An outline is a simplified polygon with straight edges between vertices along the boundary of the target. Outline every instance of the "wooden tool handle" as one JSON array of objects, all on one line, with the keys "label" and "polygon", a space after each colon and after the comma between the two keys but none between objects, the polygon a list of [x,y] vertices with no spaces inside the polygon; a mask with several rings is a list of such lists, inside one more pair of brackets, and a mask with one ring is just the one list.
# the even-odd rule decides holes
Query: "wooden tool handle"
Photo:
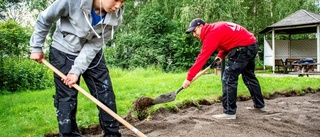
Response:
[{"label": "wooden tool handle", "polygon": [[216,62],[219,60],[217,59],[215,60],[206,68],[202,71],[198,73],[197,74],[192,80],[192,83],[194,81],[204,74],[210,69],[216,67]]},{"label": "wooden tool handle", "polygon": [[[72,86],[83,94],[87,97],[97,105],[113,117],[125,126],[136,134],[140,137],[148,137],[145,135],[136,128],[134,127],[122,118],[107,107],[98,100],[91,95],[78,85],[76,84],[72,85]],[[42,59],[42,63],[44,64],[48,67],[58,75],[62,78],[64,79],[67,77],[57,69],[44,59]]]}]

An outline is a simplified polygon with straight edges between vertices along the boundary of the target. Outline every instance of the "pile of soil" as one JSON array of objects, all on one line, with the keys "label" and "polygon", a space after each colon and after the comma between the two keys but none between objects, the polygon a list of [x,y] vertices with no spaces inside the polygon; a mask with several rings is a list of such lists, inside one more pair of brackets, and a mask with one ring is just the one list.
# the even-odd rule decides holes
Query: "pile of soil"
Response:
[{"label": "pile of soil", "polygon": [[[225,136],[257,136],[261,137],[280,136],[320,136],[320,92],[308,93],[304,95],[298,96],[297,95],[289,97],[281,96],[274,96],[271,98],[265,100],[267,110],[266,112],[262,112],[255,110],[248,110],[244,108],[253,105],[251,100],[245,101],[237,101],[237,120],[219,120],[212,118],[212,115],[222,113],[222,107],[221,103],[215,103],[211,105],[201,105],[201,107],[190,107],[182,109],[175,113],[169,111],[163,108],[159,109],[157,113],[142,121],[129,121],[136,128],[149,137],[178,137],[193,136],[202,137]],[[120,131],[124,137],[135,137],[138,136],[122,125]],[[83,135],[85,137],[102,137],[101,129],[97,132]]]}]

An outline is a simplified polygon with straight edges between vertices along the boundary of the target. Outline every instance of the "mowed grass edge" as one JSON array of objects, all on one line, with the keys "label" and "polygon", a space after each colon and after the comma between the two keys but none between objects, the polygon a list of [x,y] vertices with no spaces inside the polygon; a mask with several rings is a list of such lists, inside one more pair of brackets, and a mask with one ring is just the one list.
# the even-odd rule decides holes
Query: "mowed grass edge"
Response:
[{"label": "mowed grass edge", "polygon": [[[58,129],[52,95],[54,95],[55,89],[51,88],[40,91],[28,91],[11,94],[0,95],[1,104],[0,107],[0,130],[1,128],[0,136],[38,137],[43,136],[47,133],[57,133]],[[140,97],[145,96],[153,98],[165,93],[177,90],[181,85],[186,76],[186,73],[165,73],[158,69],[153,67],[145,69],[139,68],[132,70],[124,70],[116,68],[111,68],[110,73],[112,80],[114,91],[116,96],[118,116],[124,117],[131,109],[134,101]],[[175,108],[176,104],[191,101],[195,101],[204,99],[211,100],[215,100],[222,95],[221,86],[221,75],[207,74],[198,79],[188,88],[179,93],[177,97],[174,101],[162,104],[158,104],[151,107],[150,114],[160,107],[171,108]],[[276,92],[283,92],[291,90],[301,91],[306,88],[319,89],[319,78],[313,77],[268,77],[258,76],[264,96],[268,96]],[[91,125],[98,124],[98,113],[96,105],[86,97],[80,93],[79,94],[77,117],[77,122],[79,127],[87,127]],[[249,96],[249,92],[242,81],[241,77],[239,77],[238,96]],[[82,80],[80,85],[88,92],[87,88]]]}]

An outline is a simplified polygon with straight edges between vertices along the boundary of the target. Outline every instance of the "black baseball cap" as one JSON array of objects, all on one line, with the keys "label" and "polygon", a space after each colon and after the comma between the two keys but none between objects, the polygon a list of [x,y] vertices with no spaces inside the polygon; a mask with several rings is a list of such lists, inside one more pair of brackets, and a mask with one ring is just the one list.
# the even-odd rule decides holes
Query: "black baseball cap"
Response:
[{"label": "black baseball cap", "polygon": [[196,27],[202,25],[200,24],[204,25],[205,23],[202,19],[198,18],[196,18],[194,19],[190,22],[189,28],[186,30],[187,35],[188,34],[190,33],[193,32]]}]

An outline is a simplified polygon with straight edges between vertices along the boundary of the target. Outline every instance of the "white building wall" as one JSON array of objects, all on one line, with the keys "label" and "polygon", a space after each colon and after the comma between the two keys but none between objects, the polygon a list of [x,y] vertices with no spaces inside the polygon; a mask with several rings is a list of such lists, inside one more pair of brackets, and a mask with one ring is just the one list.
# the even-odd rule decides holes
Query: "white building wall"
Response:
[{"label": "white building wall", "polygon": [[317,43],[316,39],[311,39],[313,40],[297,40],[291,41],[291,58],[317,58]]},{"label": "white building wall", "polygon": [[264,40],[264,66],[272,66],[273,64],[272,59],[273,61],[272,52],[272,47],[270,43],[272,42],[270,41]]},{"label": "white building wall", "polygon": [[276,40],[275,45],[275,59],[283,59],[281,60],[285,61],[285,59],[289,58],[290,54],[289,56],[289,47],[290,41],[288,40]]}]

